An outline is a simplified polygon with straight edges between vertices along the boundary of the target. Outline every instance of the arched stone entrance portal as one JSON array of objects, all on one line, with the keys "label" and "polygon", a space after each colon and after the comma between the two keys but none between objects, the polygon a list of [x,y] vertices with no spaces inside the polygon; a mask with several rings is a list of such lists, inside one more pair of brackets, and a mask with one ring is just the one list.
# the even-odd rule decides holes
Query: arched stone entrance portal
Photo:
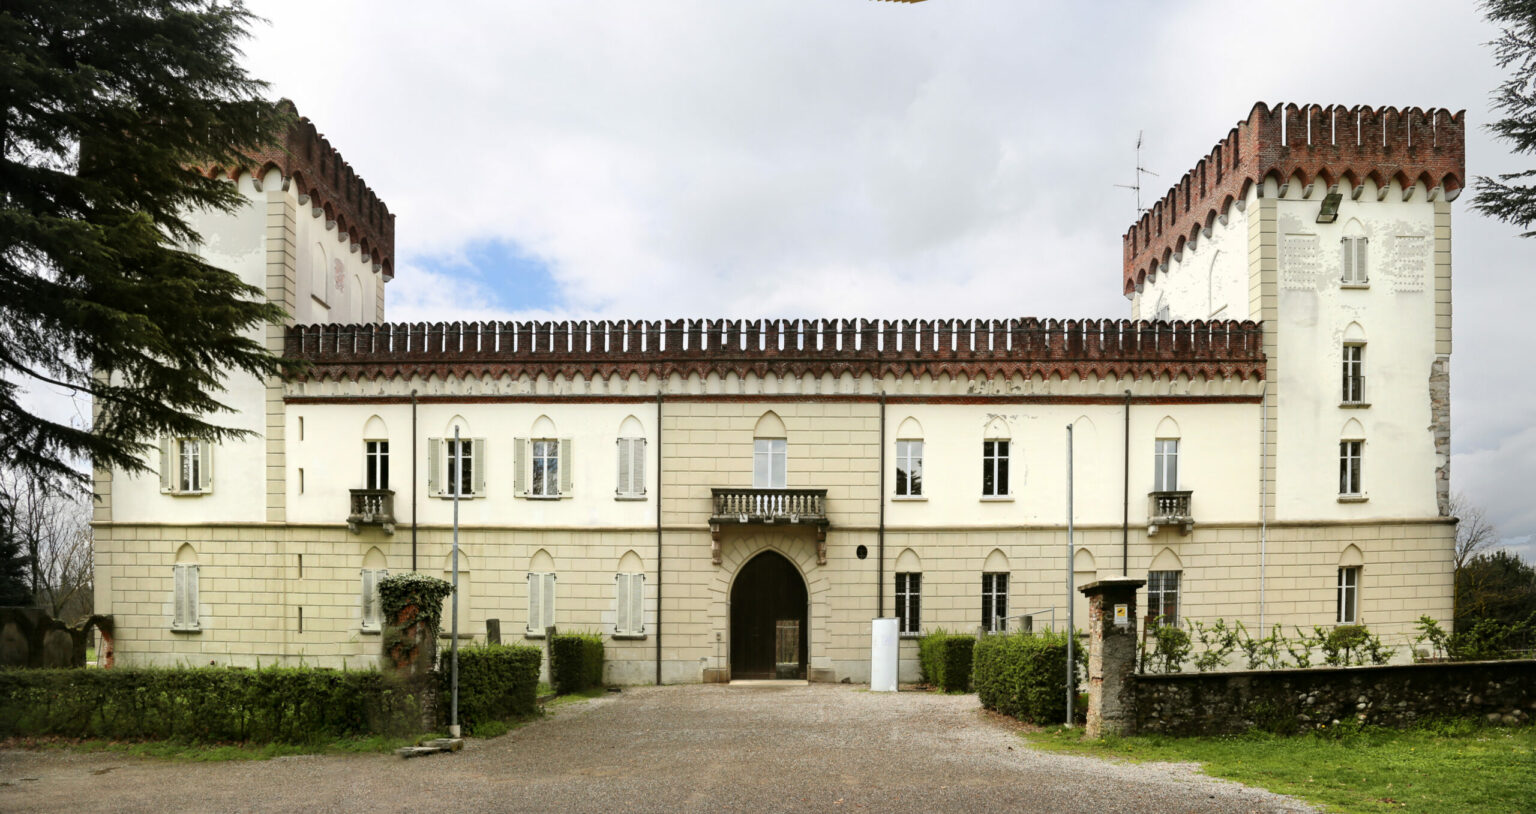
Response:
[{"label": "arched stone entrance portal", "polygon": [[764,551],[746,563],[738,573],[730,592],[731,674],[732,679],[803,679],[807,677],[808,651],[808,597],[806,585],[799,571],[788,559],[774,551]]}]

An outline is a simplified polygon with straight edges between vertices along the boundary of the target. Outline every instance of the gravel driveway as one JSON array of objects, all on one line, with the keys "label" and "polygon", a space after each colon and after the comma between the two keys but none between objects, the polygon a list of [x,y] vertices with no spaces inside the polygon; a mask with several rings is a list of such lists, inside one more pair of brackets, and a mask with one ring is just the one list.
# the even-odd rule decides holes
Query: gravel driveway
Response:
[{"label": "gravel driveway", "polygon": [[470,740],[462,753],[403,760],[391,755],[312,756],[202,764],[135,759],[113,754],[13,750],[0,752],[0,812],[333,811],[403,812],[516,811],[581,811],[1178,812],[1311,811],[1295,800],[1203,776],[1191,765],[1129,764],[1032,750],[1005,725],[981,712],[974,695],[874,694],[846,685],[751,687],[696,685],[639,688],[557,709],[556,714],[493,740]]}]

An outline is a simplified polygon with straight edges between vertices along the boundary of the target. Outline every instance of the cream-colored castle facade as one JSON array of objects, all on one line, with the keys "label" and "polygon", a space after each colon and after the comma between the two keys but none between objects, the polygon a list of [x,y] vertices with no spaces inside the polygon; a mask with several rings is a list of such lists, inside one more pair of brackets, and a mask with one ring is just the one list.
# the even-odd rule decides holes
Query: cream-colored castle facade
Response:
[{"label": "cream-colored castle facade", "polygon": [[[393,216],[306,120],[253,168],[219,169],[247,198],[239,212],[198,216],[202,253],[288,308],[290,324],[265,329],[266,345],[310,364],[291,381],[230,376],[226,420],[255,434],[240,444],[164,438],[151,476],[96,472],[96,608],[113,616],[119,663],[375,665],[381,648],[375,582],[411,569],[449,579],[453,522],[458,511],[460,638],[537,642],[548,626],[605,634],[612,682],[698,682],[757,676],[867,681],[872,617],[899,616],[903,632],[1065,626],[1068,569],[1078,585],[1121,572],[1149,580],[1140,605],[1167,623],[1241,621],[1251,629],[1360,623],[1402,645],[1420,616],[1451,616],[1454,519],[1448,516],[1451,205],[1464,179],[1461,113],[1259,105],[1126,234],[1122,281],[1135,320],[723,320],[414,324],[385,322],[385,289],[393,271]],[[1068,426],[1072,428],[1075,539],[1067,541]],[[902,679],[915,677],[916,642],[904,641]]]}]

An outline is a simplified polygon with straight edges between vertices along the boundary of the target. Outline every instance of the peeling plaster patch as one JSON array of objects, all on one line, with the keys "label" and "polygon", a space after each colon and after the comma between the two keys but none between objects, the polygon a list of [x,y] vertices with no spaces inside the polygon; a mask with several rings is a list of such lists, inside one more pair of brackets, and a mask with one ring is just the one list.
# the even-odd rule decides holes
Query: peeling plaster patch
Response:
[{"label": "peeling plaster patch", "polygon": [[1441,516],[1450,516],[1450,393],[1449,360],[1441,357],[1432,363],[1429,379],[1431,418],[1430,430],[1433,434],[1437,465],[1435,469],[1435,481],[1438,510]]}]

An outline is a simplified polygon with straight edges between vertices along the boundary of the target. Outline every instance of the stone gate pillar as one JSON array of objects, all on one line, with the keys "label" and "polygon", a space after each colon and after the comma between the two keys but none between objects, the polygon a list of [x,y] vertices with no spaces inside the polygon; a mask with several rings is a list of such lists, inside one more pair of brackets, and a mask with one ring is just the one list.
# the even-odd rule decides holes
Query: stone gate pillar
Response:
[{"label": "stone gate pillar", "polygon": [[1137,653],[1136,591],[1145,584],[1145,580],[1126,577],[1115,577],[1092,582],[1079,589],[1089,600],[1088,706],[1086,728],[1087,738],[1097,738],[1105,734],[1126,735],[1134,733],[1136,721],[1134,685],[1134,672]]}]

